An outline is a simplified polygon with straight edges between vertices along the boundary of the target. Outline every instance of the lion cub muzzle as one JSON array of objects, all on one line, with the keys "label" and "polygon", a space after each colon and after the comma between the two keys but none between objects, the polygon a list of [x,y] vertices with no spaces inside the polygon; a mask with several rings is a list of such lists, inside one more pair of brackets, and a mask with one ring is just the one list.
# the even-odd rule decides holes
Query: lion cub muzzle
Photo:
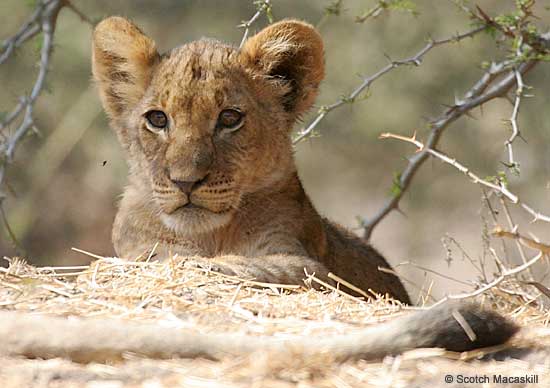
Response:
[{"label": "lion cub muzzle", "polygon": [[189,197],[192,191],[194,190],[200,185],[205,182],[206,178],[205,176],[204,178],[196,180],[191,181],[171,180],[179,189]]}]

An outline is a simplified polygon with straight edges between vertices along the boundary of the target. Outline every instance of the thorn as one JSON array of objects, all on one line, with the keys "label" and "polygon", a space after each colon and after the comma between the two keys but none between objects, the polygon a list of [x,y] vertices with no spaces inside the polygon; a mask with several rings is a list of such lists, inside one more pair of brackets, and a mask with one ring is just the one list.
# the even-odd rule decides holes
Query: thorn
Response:
[{"label": "thorn", "polygon": [[463,105],[464,101],[457,96],[455,94],[454,102],[454,106],[459,106]]},{"label": "thorn", "polygon": [[478,120],[477,117],[473,116],[474,115],[470,112],[469,111],[462,113],[467,116],[467,117],[472,119],[474,120]]},{"label": "thorn", "polygon": [[432,34],[428,34],[427,39],[428,43],[430,44],[434,44],[435,41],[431,35]]},{"label": "thorn", "polygon": [[525,139],[521,133],[518,133],[517,135],[521,140],[527,144],[528,144],[527,140]]},{"label": "thorn", "polygon": [[480,15],[487,23],[492,24],[494,23],[492,19],[478,6],[480,5],[476,5],[476,8]]},{"label": "thorn", "polygon": [[407,214],[403,211],[400,209],[399,205],[396,205],[396,207],[394,209],[400,214],[406,218],[408,218]]},{"label": "thorn", "polygon": [[32,131],[37,137],[42,138],[42,134],[38,127],[33,122],[31,128]]},{"label": "thorn", "polygon": [[514,102],[510,96],[509,95],[505,95],[505,97],[504,98],[509,102],[511,106],[514,106],[515,103]]},{"label": "thorn", "polygon": [[529,232],[529,236],[535,241],[538,243],[540,243],[540,239],[535,235],[533,234],[535,233]]}]

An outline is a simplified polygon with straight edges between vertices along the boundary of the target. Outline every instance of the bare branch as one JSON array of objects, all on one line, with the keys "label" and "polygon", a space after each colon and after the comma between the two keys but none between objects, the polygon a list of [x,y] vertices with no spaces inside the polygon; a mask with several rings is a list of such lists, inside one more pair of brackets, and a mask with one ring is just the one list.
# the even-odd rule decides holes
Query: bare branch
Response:
[{"label": "bare branch", "polygon": [[402,266],[411,266],[422,271],[434,274],[445,279],[453,281],[464,285],[470,286],[473,284],[470,282],[466,282],[448,275],[446,275],[442,273],[418,264],[412,261],[404,261],[406,262],[401,262],[393,266],[397,269]]},{"label": "bare branch", "polygon": [[509,269],[503,269],[502,274],[489,283],[479,288],[472,292],[468,293],[454,294],[448,295],[444,297],[434,304],[429,308],[433,308],[440,305],[449,300],[460,300],[474,297],[480,295],[494,287],[498,285],[503,281],[508,278],[518,274],[532,266],[545,256],[544,252],[540,251],[540,252],[527,262],[519,266]]},{"label": "bare branch", "polygon": [[[427,155],[431,155],[452,166],[470,178],[472,182],[489,188],[497,192],[514,204],[518,204],[525,209],[531,209],[530,207],[522,203],[517,195],[511,192],[504,183],[499,181],[495,183],[481,178],[455,159],[448,156],[443,153],[432,148],[429,148],[421,142],[416,139],[415,134],[413,137],[409,137],[388,133],[384,133],[380,135],[380,139],[387,139],[389,138],[404,141],[415,145],[419,151],[418,155],[424,152]],[[531,215],[537,214],[537,217],[532,222],[540,220],[542,221],[550,222],[550,217],[533,211]]]},{"label": "bare branch", "polygon": [[2,53],[0,56],[0,65],[12,55],[15,49],[19,47],[30,39],[35,36],[41,31],[40,24],[41,17],[45,10],[47,3],[43,2],[40,2],[27,22],[23,24],[16,34],[15,34],[10,38],[6,39],[2,44]]},{"label": "bare branch", "polygon": [[[427,159],[431,152],[436,147],[443,132],[449,125],[473,109],[491,100],[505,95],[516,82],[515,70],[500,78],[495,76],[501,74],[509,65],[509,61],[493,65],[465,95],[464,100],[458,101],[452,106],[446,109],[444,113],[431,123],[431,130],[427,142],[419,152],[409,160],[408,164],[399,179],[399,191],[387,201],[375,216],[368,220],[363,220],[364,231],[364,238],[369,239],[373,230],[378,224],[383,219],[393,210],[398,208],[399,203],[403,195],[409,187],[412,180],[418,170]],[[531,70],[539,61],[535,60],[530,60],[519,65],[516,69],[520,74],[524,74]],[[515,203],[514,196],[510,195],[510,199]]]},{"label": "bare branch", "polygon": [[0,188],[4,179],[6,164],[12,163],[15,150],[19,142],[34,125],[33,116],[33,106],[42,91],[44,87],[50,59],[53,47],[53,39],[58,13],[68,3],[64,0],[45,0],[40,2],[30,19],[14,36],[6,41],[3,45],[6,49],[2,55],[1,64],[13,51],[13,49],[19,46],[41,31],[43,35],[38,75],[29,96],[24,96],[20,97],[19,102],[12,111],[0,125],[0,130],[4,129],[12,123],[23,114],[22,122],[19,126],[7,140],[0,145],[0,149],[2,160],[0,167]]},{"label": "bare branch", "polygon": [[[525,87],[521,73],[514,69],[514,73],[516,78],[516,85],[515,98],[511,117],[510,122],[512,129],[512,133],[510,137],[506,140],[505,144],[508,154],[508,162],[507,167],[514,169],[518,169],[518,164],[514,158],[513,147],[513,143],[517,137],[521,137],[520,129],[517,122],[518,118],[522,95]],[[523,38],[519,37],[518,49],[517,50],[516,55],[519,59],[522,54],[522,39]]]},{"label": "bare branch", "polygon": [[[29,131],[34,129],[33,108],[36,101],[44,88],[53,49],[53,40],[58,14],[63,7],[70,5],[69,0],[41,0],[31,16],[15,34],[3,42],[0,57],[0,64],[4,63],[13,53],[15,49],[27,42],[33,37],[42,34],[42,42],[38,74],[29,95],[19,97],[19,101],[11,111],[0,124],[0,131],[2,138],[0,145],[0,209],[3,213],[2,203],[5,197],[2,191],[4,184],[7,166],[13,162],[15,151],[21,140],[26,136]],[[9,234],[16,245],[19,245],[13,233],[10,229],[4,214],[3,219]],[[18,127],[11,133],[5,130],[16,121],[20,121]]]},{"label": "bare branch", "polygon": [[522,245],[541,252],[545,254],[550,254],[550,245],[539,242],[527,237],[523,236],[516,231],[506,231],[499,227],[497,227],[492,231],[492,235],[498,237],[504,237],[516,240]]},{"label": "bare branch", "polygon": [[[501,196],[499,199],[510,229],[517,232],[519,227],[513,220],[508,204]],[[523,263],[527,263],[527,257],[523,248],[522,244],[517,240],[515,243]],[[533,273],[529,267],[528,271],[531,278],[530,280],[534,279]]]},{"label": "bare branch", "polygon": [[330,112],[344,105],[352,103],[378,79],[398,67],[403,66],[420,66],[425,55],[434,48],[445,44],[458,42],[467,38],[471,37],[484,30],[486,27],[480,27],[464,33],[456,35],[445,39],[429,41],[424,47],[413,56],[402,60],[392,61],[371,76],[364,78],[361,84],[348,95],[343,97],[331,104],[320,108],[317,116],[308,126],[299,131],[293,142],[295,144],[312,135],[317,126],[326,116]]},{"label": "bare branch", "polygon": [[[385,11],[387,12],[393,10],[399,10],[408,12],[413,15],[417,15],[416,7],[415,7],[414,3],[405,7],[403,5],[399,0],[378,0],[375,5],[358,16],[356,16],[355,21],[357,23],[363,23],[369,19],[377,17]],[[399,7],[394,7],[397,5],[402,5]]]},{"label": "bare branch", "polygon": [[460,300],[474,297],[480,295],[497,286],[505,280],[531,268],[535,264],[543,257],[546,257],[550,252],[550,245],[541,243],[532,239],[525,237],[514,231],[510,232],[498,227],[491,233],[494,237],[502,237],[514,239],[518,241],[523,245],[539,251],[539,253],[532,258],[521,265],[511,268],[506,268],[502,262],[503,261],[498,260],[501,270],[501,274],[492,281],[486,284],[472,292],[468,293],[455,294],[446,296],[428,308],[433,308],[449,300]]},{"label": "bare branch", "polygon": [[90,25],[90,26],[94,26],[96,23],[85,14],[78,8],[72,3],[68,0],[66,0],[66,5],[68,9],[69,9],[78,16],[81,20],[82,21]]},{"label": "bare branch", "polygon": [[243,36],[240,43],[239,48],[243,46],[248,37],[250,28],[256,21],[264,12],[270,12],[271,4],[271,0],[265,0],[259,4],[257,11],[254,14],[249,20],[242,23],[238,27],[245,29]]},{"label": "bare branch", "polygon": [[7,217],[5,213],[2,201],[2,199],[0,196],[0,216],[8,234],[12,242],[17,253],[21,255],[24,251],[22,246],[17,238],[10,225],[7,219]]}]

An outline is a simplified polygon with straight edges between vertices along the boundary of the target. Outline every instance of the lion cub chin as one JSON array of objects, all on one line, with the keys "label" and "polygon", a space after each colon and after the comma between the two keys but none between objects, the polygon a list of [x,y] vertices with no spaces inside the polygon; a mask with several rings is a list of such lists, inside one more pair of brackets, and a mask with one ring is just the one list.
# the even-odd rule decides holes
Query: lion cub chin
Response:
[{"label": "lion cub chin", "polygon": [[138,27],[122,17],[110,17],[98,24],[93,34],[93,73],[104,108],[123,148],[130,168],[129,184],[124,193],[113,229],[113,240],[118,256],[130,258],[139,256],[157,244],[156,251],[160,259],[173,254],[203,256],[219,271],[265,282],[300,283],[308,273],[325,279],[330,271],[365,291],[387,294],[409,304],[409,296],[397,277],[378,269],[391,267],[377,251],[348,231],[318,215],[303,189],[294,165],[291,132],[294,123],[313,103],[324,75],[323,43],[319,33],[309,24],[295,20],[285,20],[271,25],[248,39],[240,49],[214,40],[201,39],[159,54],[154,41],[142,33]]}]

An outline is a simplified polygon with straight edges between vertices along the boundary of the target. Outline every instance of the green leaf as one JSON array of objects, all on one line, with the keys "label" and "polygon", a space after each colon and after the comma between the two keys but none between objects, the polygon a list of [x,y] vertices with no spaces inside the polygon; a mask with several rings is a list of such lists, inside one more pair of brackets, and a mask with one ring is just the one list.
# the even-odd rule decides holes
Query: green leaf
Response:
[{"label": "green leaf", "polygon": [[418,16],[417,6],[413,0],[378,0],[376,5],[364,12],[360,15],[356,17],[356,22],[361,23],[365,22],[368,18],[375,18],[380,15],[384,11],[392,11],[405,12],[410,14],[413,16]]},{"label": "green leaf", "polygon": [[272,5],[271,3],[264,0],[256,0],[252,3],[255,5],[258,12],[264,12],[270,24],[273,23],[274,20],[272,12]]},{"label": "green leaf", "polygon": [[336,0],[332,2],[329,5],[325,6],[324,11],[326,15],[329,15],[340,16],[342,11],[343,0]]},{"label": "green leaf", "polygon": [[392,1],[389,1],[389,3],[387,6],[388,9],[403,12],[407,12],[413,15],[414,16],[416,16],[420,13],[418,13],[416,4],[411,0],[396,0]]},{"label": "green leaf", "polygon": [[402,191],[402,188],[400,182],[401,177],[401,173],[394,173],[392,182],[392,186],[390,190],[390,192],[393,197],[397,197],[401,195]]},{"label": "green leaf", "polygon": [[25,5],[28,7],[32,8],[36,8],[38,4],[39,0],[25,0]]},{"label": "green leaf", "polygon": [[33,45],[36,52],[40,53],[43,47],[43,36],[42,32],[39,32],[33,39]]}]

